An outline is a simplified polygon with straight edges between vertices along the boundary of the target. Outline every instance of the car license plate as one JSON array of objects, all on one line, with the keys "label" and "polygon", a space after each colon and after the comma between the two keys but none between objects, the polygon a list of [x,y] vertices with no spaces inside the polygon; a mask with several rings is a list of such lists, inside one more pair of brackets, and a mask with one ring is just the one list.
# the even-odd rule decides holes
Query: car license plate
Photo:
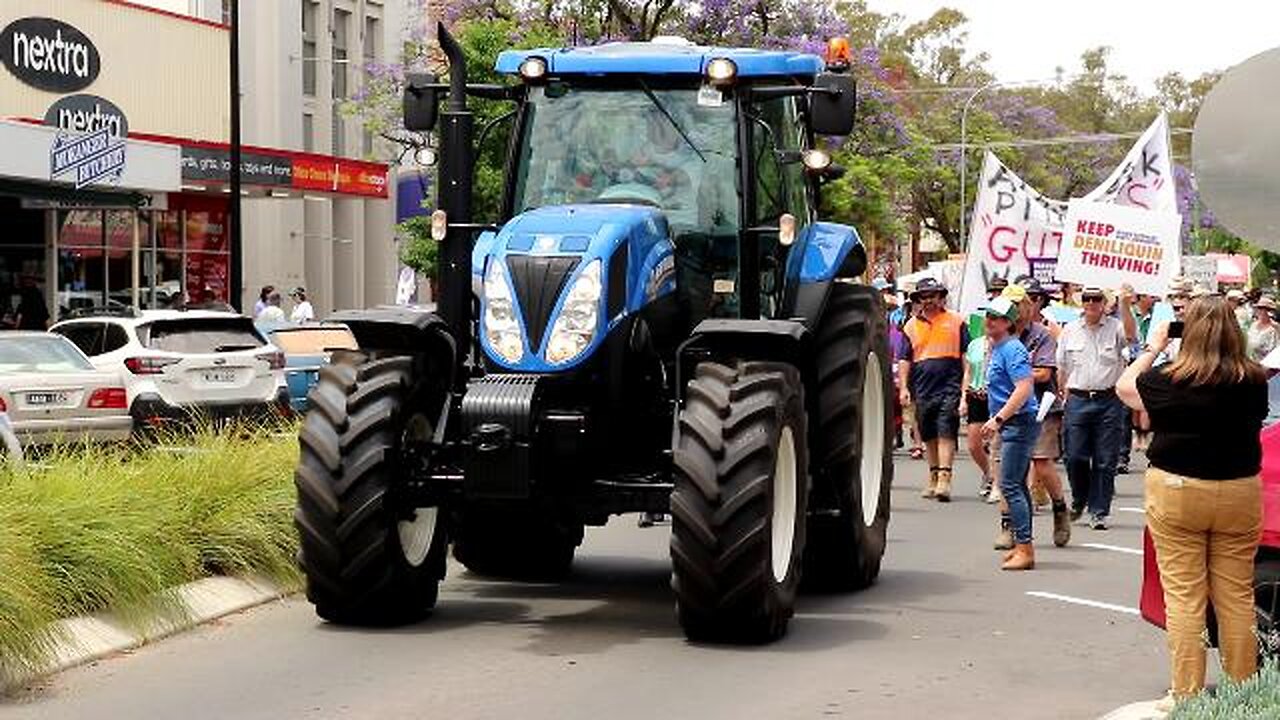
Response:
[{"label": "car license plate", "polygon": [[66,393],[48,392],[33,392],[26,394],[26,401],[29,406],[44,406],[61,405],[67,403],[68,397]]},{"label": "car license plate", "polygon": [[233,383],[236,378],[236,371],[229,369],[212,369],[203,371],[204,382],[212,384],[222,384]]}]

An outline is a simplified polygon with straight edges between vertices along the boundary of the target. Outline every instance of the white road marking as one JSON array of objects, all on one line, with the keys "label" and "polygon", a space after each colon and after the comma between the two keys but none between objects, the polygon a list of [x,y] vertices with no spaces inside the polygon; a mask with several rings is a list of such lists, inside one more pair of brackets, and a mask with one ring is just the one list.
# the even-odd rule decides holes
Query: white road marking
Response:
[{"label": "white road marking", "polygon": [[1135,513],[1140,514],[1145,514],[1145,510],[1142,508],[1121,507],[1116,509],[1121,512]]},{"label": "white road marking", "polygon": [[1100,543],[1083,543],[1079,546],[1087,548],[1110,551],[1134,555],[1143,555],[1143,550]]},{"label": "white road marking", "polygon": [[1139,609],[1108,603],[1042,591],[1027,591],[1025,595],[1045,599],[1056,600],[1062,602],[1118,612],[1133,615],[1140,615]]}]

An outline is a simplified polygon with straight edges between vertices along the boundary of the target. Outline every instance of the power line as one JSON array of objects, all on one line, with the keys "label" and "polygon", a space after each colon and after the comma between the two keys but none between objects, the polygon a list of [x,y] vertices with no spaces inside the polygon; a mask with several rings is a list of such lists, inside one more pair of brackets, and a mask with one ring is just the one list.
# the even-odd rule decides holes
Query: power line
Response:
[{"label": "power line", "polygon": [[[1076,144],[1099,144],[1124,140],[1128,140],[1140,137],[1145,131],[1118,133],[1102,133],[1079,135],[1073,135],[1034,139],[1030,138],[1021,140],[975,142],[965,143],[966,148],[1004,148],[1031,147]],[[960,150],[960,143],[940,143],[929,146],[935,149],[950,150]],[[1170,135],[1185,135],[1193,133],[1191,128],[1175,128],[1170,131]]]}]

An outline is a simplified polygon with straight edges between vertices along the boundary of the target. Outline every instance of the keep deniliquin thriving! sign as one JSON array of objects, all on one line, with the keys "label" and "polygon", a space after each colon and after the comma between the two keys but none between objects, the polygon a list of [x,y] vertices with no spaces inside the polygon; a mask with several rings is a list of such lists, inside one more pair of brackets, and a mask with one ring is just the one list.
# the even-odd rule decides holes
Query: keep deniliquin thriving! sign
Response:
[{"label": "keep deniliquin thriving! sign", "polygon": [[29,17],[13,21],[0,32],[0,62],[18,79],[29,86],[52,92],[73,92],[86,88],[96,80],[101,69],[101,61],[98,50],[89,38],[75,27],[56,19],[37,17]]}]

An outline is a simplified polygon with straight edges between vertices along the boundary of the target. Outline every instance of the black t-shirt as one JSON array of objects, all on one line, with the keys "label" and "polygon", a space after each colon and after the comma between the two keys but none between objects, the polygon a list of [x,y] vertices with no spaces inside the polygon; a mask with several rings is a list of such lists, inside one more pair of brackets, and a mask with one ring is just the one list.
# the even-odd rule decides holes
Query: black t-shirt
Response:
[{"label": "black t-shirt", "polygon": [[1261,467],[1260,429],[1268,411],[1268,395],[1265,381],[1194,386],[1184,383],[1175,384],[1161,369],[1151,369],[1138,376],[1137,387],[1150,418],[1154,436],[1147,453],[1151,465],[1167,472],[1198,479],[1221,480],[1244,478],[1259,474]]}]

